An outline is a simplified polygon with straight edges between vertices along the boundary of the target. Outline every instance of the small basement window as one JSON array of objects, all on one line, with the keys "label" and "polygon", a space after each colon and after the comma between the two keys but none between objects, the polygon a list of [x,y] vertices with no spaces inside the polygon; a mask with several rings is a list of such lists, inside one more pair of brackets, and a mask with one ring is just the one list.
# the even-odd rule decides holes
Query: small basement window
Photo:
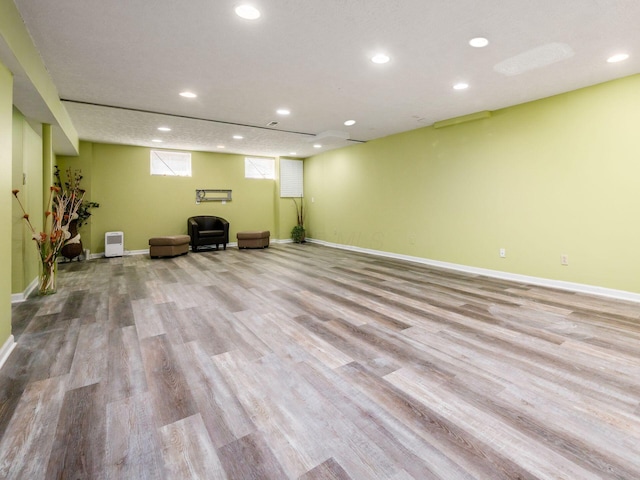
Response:
[{"label": "small basement window", "polygon": [[286,159],[282,158],[280,160],[280,197],[304,197],[303,186],[303,160]]},{"label": "small basement window", "polygon": [[245,157],[245,178],[264,179],[275,179],[275,160],[272,158]]},{"label": "small basement window", "polygon": [[185,152],[161,151],[155,150],[151,150],[150,155],[150,175],[174,176],[192,177],[191,162],[191,153]]}]

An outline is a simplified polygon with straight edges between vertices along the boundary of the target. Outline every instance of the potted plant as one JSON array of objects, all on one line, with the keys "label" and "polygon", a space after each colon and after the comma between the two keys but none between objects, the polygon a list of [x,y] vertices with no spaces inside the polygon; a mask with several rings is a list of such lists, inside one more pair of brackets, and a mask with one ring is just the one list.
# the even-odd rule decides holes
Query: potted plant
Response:
[{"label": "potted plant", "polygon": [[292,240],[296,243],[303,243],[305,239],[306,232],[304,226],[304,221],[305,217],[304,210],[304,201],[303,197],[299,197],[299,205],[295,198],[293,198],[294,204],[296,209],[297,219],[297,224],[292,228],[291,234]]},{"label": "potted plant", "polygon": [[[99,203],[82,200],[78,206],[76,212],[70,217],[69,226],[69,232],[71,236],[62,249],[61,254],[70,261],[83,253],[83,247],[80,234],[78,230],[82,225],[86,223],[91,214],[90,209],[99,207]],[[63,183],[61,179],[59,168],[55,166],[54,174],[55,180],[54,184],[62,191],[66,192],[70,196],[74,194],[79,197],[81,193],[84,196],[84,191],[80,187],[80,183],[83,177],[80,170],[76,170],[66,169],[67,181]]]}]

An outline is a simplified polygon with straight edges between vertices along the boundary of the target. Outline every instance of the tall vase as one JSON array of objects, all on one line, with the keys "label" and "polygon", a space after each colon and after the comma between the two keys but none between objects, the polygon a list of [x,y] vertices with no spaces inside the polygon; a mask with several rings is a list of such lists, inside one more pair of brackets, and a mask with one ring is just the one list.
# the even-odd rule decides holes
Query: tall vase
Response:
[{"label": "tall vase", "polygon": [[82,242],[79,235],[77,225],[77,220],[74,219],[69,222],[69,227],[70,239],[63,247],[60,253],[69,260],[72,260],[77,257],[83,253],[83,247]]},{"label": "tall vase", "polygon": [[54,259],[49,261],[42,261],[40,267],[40,276],[39,295],[48,295],[56,293],[57,289],[57,261]]}]

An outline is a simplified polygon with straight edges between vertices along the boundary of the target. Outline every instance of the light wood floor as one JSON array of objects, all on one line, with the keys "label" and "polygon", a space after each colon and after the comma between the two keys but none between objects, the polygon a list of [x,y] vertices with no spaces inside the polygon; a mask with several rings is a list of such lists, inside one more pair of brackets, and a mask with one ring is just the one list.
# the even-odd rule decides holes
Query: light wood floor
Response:
[{"label": "light wood floor", "polygon": [[307,244],[273,246],[268,249],[195,253],[173,259],[151,260],[144,255],[61,265],[59,292],[54,296],[32,299],[13,307],[13,331],[19,343],[0,373],[0,478],[14,479],[305,479],[630,479],[640,479],[640,305],[500,281]]}]

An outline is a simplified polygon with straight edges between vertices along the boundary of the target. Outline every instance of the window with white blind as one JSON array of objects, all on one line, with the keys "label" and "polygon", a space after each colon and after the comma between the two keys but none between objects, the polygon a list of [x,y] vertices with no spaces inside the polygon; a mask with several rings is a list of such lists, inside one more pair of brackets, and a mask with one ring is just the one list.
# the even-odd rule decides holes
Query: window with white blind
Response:
[{"label": "window with white blind", "polygon": [[303,160],[284,159],[280,159],[280,197],[304,197],[303,186]]},{"label": "window with white blind", "polygon": [[275,179],[275,160],[271,158],[245,157],[245,178],[262,179]]},{"label": "window with white blind", "polygon": [[156,150],[151,150],[150,155],[150,171],[151,175],[170,176],[178,176],[191,177],[192,175],[191,164],[191,153],[185,152],[162,151]]}]

